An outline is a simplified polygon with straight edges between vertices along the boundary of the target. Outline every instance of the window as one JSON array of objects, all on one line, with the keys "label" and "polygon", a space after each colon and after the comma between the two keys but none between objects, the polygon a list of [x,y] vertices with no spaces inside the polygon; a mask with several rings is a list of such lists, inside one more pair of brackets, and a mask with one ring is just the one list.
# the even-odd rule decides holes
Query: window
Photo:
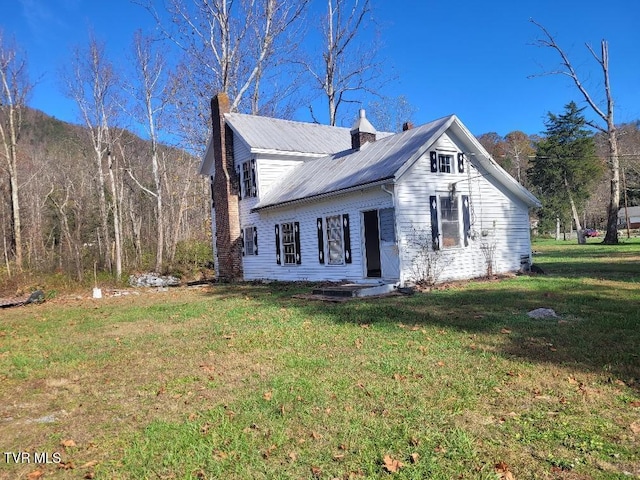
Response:
[{"label": "window", "polygon": [[452,173],[453,156],[451,155],[439,154],[438,156],[438,160],[439,172],[444,173]]},{"label": "window", "polygon": [[442,247],[446,248],[459,246],[460,240],[459,212],[457,198],[452,198],[448,196],[441,196],[440,199],[441,226],[442,226]]},{"label": "window", "polygon": [[297,224],[291,223],[285,223],[281,225],[282,233],[282,244],[284,255],[284,264],[294,264],[298,263],[297,259],[299,258],[299,240],[296,241],[297,234],[296,229]]},{"label": "window", "polygon": [[243,251],[245,255],[249,255],[253,256],[258,254],[257,235],[257,231],[256,227],[250,226],[252,227],[245,227],[243,230]]},{"label": "window", "polygon": [[242,188],[244,197],[256,197],[257,195],[256,181],[255,166],[255,160],[251,160],[243,163],[242,166]]},{"label": "window", "polygon": [[341,214],[336,216],[332,216],[326,217],[326,232],[328,248],[328,262],[330,265],[343,264],[344,262],[343,233],[342,218]]}]

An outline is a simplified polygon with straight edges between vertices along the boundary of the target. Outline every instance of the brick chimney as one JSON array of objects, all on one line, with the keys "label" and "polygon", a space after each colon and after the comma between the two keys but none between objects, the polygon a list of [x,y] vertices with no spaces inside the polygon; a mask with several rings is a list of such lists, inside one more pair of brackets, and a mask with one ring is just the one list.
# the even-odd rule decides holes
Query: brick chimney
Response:
[{"label": "brick chimney", "polygon": [[366,117],[365,109],[359,109],[359,117],[354,124],[350,131],[351,135],[351,139],[352,149],[359,150],[366,142],[375,142],[376,138],[376,129],[371,124]]},{"label": "brick chimney", "polygon": [[215,207],[216,229],[216,253],[218,257],[218,270],[216,274],[218,278],[224,281],[240,280],[243,278],[241,232],[239,218],[239,203],[238,198],[239,180],[234,166],[233,145],[233,131],[226,125],[224,114],[230,112],[228,96],[224,93],[219,93],[211,100],[212,124],[212,135],[215,170],[213,185],[213,198]]},{"label": "brick chimney", "polygon": [[403,131],[407,131],[414,128],[414,126],[412,122],[410,121],[408,121],[403,123],[402,128]]}]

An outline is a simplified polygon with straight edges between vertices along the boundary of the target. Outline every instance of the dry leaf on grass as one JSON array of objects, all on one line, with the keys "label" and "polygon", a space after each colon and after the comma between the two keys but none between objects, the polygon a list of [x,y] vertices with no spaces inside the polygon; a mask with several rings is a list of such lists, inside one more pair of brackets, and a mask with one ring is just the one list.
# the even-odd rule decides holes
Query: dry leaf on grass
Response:
[{"label": "dry leaf on grass", "polygon": [[383,456],[383,468],[390,473],[396,473],[405,465],[397,459],[395,459],[388,455]]},{"label": "dry leaf on grass", "polygon": [[74,440],[70,439],[65,439],[67,440],[62,440],[60,444],[64,447],[66,448],[75,447],[77,446]]},{"label": "dry leaf on grass", "polygon": [[630,403],[630,406],[635,407],[640,407],[640,401],[634,401]]},{"label": "dry leaf on grass", "polygon": [[502,328],[500,332],[502,334],[510,334],[512,331],[510,329],[506,328]]},{"label": "dry leaf on grass", "polygon": [[41,478],[44,474],[44,471],[40,470],[35,470],[27,475],[27,480],[37,480]]},{"label": "dry leaf on grass", "polygon": [[273,395],[272,391],[268,391],[263,394],[263,396],[264,400],[269,401],[272,399],[272,395]]},{"label": "dry leaf on grass", "polygon": [[312,465],[311,470],[313,476],[318,478],[321,476],[322,472],[321,468],[313,466]]},{"label": "dry leaf on grass", "polygon": [[631,431],[635,434],[640,434],[640,422],[633,422],[630,426]]},{"label": "dry leaf on grass", "polygon": [[495,465],[495,472],[498,474],[500,479],[507,480],[515,480],[515,479],[514,475],[510,471],[508,465],[503,461],[501,461]]},{"label": "dry leaf on grass", "polygon": [[412,463],[415,464],[419,461],[420,456],[419,454],[414,452],[414,453],[411,454],[410,457]]}]

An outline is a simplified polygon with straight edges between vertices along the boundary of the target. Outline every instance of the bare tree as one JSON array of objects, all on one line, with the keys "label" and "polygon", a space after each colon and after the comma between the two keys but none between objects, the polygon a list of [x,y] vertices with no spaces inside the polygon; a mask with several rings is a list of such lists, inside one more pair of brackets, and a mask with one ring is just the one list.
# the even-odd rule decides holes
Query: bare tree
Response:
[{"label": "bare tree", "polygon": [[381,77],[380,63],[376,60],[377,48],[373,40],[366,43],[358,42],[359,38],[371,21],[371,0],[327,0],[327,13],[321,26],[321,31],[324,41],[321,66],[316,66],[319,62],[305,61],[305,65],[327,102],[330,125],[336,125],[339,108],[346,103],[358,102],[351,95],[355,93],[369,92],[375,94],[376,83]]},{"label": "bare tree", "polygon": [[188,3],[181,0],[168,0],[170,22],[166,23],[149,0],[141,0],[137,3],[145,7],[155,18],[165,37],[171,40],[184,53],[183,68],[189,69],[189,75],[181,78],[183,83],[189,82],[198,95],[204,108],[208,110],[208,100],[214,92],[225,92],[231,100],[231,111],[240,111],[245,103],[253,113],[257,113],[263,92],[261,83],[269,69],[277,65],[275,58],[285,58],[289,50],[279,43],[287,32],[299,25],[309,0],[247,0],[240,2],[229,0],[196,0]]},{"label": "bare tree", "polygon": [[405,123],[411,123],[416,112],[416,108],[410,104],[408,100],[403,94],[397,97],[382,97],[369,103],[367,111],[367,116],[371,121],[373,126],[380,131],[397,132],[401,131]]},{"label": "bare tree", "polygon": [[[113,65],[106,58],[104,45],[91,36],[87,50],[76,49],[71,64],[72,71],[66,77],[66,92],[77,104],[83,121],[88,130],[92,146],[97,183],[102,242],[104,242],[104,265],[108,270],[112,270],[111,233],[109,222],[109,207],[113,216],[115,248],[116,277],[120,278],[122,273],[121,242],[119,226],[120,221],[115,177],[112,169],[113,163],[111,148],[116,139],[112,128],[117,116],[116,86],[117,80]],[[111,201],[108,206],[105,190],[105,159],[109,184]]]},{"label": "bare tree", "polygon": [[610,191],[607,215],[607,229],[603,244],[618,244],[618,233],[617,226],[620,197],[620,168],[618,148],[617,130],[614,120],[614,105],[609,76],[609,60],[608,43],[605,39],[601,41],[601,52],[599,56],[589,44],[585,44],[588,50],[599,65],[602,72],[604,83],[604,97],[606,101],[606,109],[602,109],[587,90],[564,50],[558,45],[555,39],[544,26],[531,19],[530,21],[542,31],[543,37],[536,42],[540,46],[550,48],[555,51],[561,57],[561,69],[545,73],[548,74],[558,74],[568,76],[578,89],[593,112],[604,122],[604,126],[599,123],[588,121],[588,125],[606,134],[608,143],[608,160],[610,175]]},{"label": "bare tree", "polygon": [[16,266],[19,271],[23,268],[23,254],[22,245],[20,203],[18,171],[18,152],[17,147],[20,136],[23,111],[26,107],[26,103],[33,86],[28,77],[26,59],[18,50],[14,43],[5,41],[2,30],[0,30],[0,139],[3,149],[1,155],[5,158],[7,171],[9,176],[10,201],[11,205],[12,244]]},{"label": "bare tree", "polygon": [[151,167],[154,185],[153,191],[143,186],[133,175],[130,169],[126,171],[141,189],[156,200],[156,229],[157,241],[155,267],[155,272],[160,272],[163,264],[165,223],[164,218],[164,198],[162,176],[159,161],[159,123],[168,106],[169,93],[166,89],[167,83],[167,69],[165,60],[161,52],[153,50],[152,38],[145,36],[139,31],[135,33],[133,47],[135,56],[136,80],[131,93],[137,105],[134,109],[139,120],[144,124],[150,144]]},{"label": "bare tree", "polygon": [[513,131],[504,136],[504,152],[511,164],[510,172],[517,180],[522,185],[527,186],[527,178],[526,173],[529,163],[529,159],[535,152],[531,138],[522,131]]}]

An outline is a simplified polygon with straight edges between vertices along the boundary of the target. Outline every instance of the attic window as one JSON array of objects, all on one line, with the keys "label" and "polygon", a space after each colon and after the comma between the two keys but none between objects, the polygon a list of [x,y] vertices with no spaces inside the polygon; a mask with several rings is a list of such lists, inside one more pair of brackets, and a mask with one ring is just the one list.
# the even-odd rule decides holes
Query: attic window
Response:
[{"label": "attic window", "polygon": [[452,173],[453,155],[439,154],[438,157],[438,167],[439,172],[444,173]]}]

